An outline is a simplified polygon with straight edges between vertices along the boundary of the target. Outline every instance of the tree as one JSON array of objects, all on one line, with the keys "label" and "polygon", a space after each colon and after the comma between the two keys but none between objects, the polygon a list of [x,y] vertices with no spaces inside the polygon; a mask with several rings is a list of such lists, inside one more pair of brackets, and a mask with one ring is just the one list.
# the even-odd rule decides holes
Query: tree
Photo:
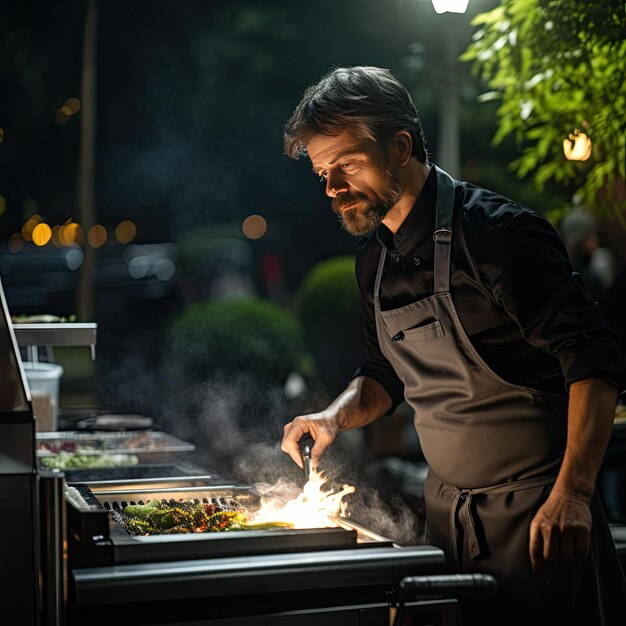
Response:
[{"label": "tree", "polygon": [[[492,91],[480,96],[483,101],[500,98],[501,104],[498,110],[499,127],[493,140],[497,144],[512,133],[523,153],[510,165],[521,178],[532,172],[535,185],[540,191],[548,180],[570,185],[580,193],[586,205],[599,214],[620,214],[626,198],[626,24],[623,1],[614,0],[503,0],[500,6],[475,18],[472,25],[480,27],[462,59],[473,61],[473,70],[484,79]],[[577,130],[584,132],[592,141],[592,153],[587,161],[567,161],[562,142]]]}]

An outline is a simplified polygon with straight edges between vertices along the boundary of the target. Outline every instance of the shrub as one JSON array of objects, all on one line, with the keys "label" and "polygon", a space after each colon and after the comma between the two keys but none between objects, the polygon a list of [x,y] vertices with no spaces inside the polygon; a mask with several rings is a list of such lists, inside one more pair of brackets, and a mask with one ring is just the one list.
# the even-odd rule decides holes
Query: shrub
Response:
[{"label": "shrub", "polygon": [[255,298],[195,302],[173,320],[168,337],[169,353],[193,380],[205,380],[218,371],[245,372],[273,378],[283,384],[291,370],[301,370],[306,361],[302,329],[299,320],[289,311],[271,302]]},{"label": "shrub", "polygon": [[304,327],[306,343],[315,361],[319,379],[332,394],[336,393],[342,389],[365,356],[362,306],[355,275],[354,257],[336,257],[316,264],[305,278],[296,295],[296,309]]}]

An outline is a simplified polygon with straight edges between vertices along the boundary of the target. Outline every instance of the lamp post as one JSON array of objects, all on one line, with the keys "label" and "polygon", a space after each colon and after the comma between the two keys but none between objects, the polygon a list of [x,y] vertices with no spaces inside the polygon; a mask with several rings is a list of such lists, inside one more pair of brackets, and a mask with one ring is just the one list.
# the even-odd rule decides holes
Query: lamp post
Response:
[{"label": "lamp post", "polygon": [[[439,82],[439,105],[438,160],[441,166],[454,177],[458,178],[460,174],[459,103],[459,83],[458,66],[459,42],[453,26],[456,24],[456,16],[449,15],[446,19],[449,27],[446,32],[446,36],[441,38],[442,51],[441,56],[441,74]],[[434,9],[439,14],[448,13],[463,14],[467,9],[469,0],[432,0]]]}]

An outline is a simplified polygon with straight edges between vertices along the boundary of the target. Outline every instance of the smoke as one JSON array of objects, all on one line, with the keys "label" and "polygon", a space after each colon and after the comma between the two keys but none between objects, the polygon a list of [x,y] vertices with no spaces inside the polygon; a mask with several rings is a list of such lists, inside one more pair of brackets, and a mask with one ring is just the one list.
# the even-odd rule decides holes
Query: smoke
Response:
[{"label": "smoke", "polygon": [[[208,379],[199,383],[184,378],[184,369],[171,362],[152,369],[142,355],[132,351],[107,378],[108,401],[119,410],[136,412],[154,417],[155,427],[169,432],[195,444],[197,450],[192,459],[186,459],[224,478],[252,485],[264,495],[286,503],[300,493],[304,484],[304,473],[280,448],[284,425],[295,416],[320,410],[327,405],[327,398],[319,389],[291,404],[287,401],[279,384],[275,380],[240,372],[216,372]],[[333,445],[324,452],[319,469],[327,476],[327,488],[337,492],[345,484],[356,486],[356,492],[346,497],[348,517],[357,523],[404,546],[422,542],[424,509],[421,497],[408,498],[397,494],[396,487],[377,462],[370,462],[361,430],[340,433]]]},{"label": "smoke", "polygon": [[422,511],[411,508],[400,495],[394,493],[384,496],[367,482],[361,482],[357,487],[355,493],[349,496],[349,504],[347,510],[347,517],[364,527],[392,540],[399,545],[412,545],[423,542],[424,528]]}]

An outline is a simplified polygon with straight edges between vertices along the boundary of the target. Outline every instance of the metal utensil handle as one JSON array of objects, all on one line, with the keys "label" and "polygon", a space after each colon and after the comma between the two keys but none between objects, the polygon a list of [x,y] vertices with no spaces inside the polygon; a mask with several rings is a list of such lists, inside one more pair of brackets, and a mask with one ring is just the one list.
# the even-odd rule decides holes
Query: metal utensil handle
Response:
[{"label": "metal utensil handle", "polygon": [[441,596],[469,599],[485,598],[490,596],[497,590],[497,581],[493,576],[484,574],[446,574],[444,575],[431,575],[407,577],[400,581],[400,594],[404,600],[410,597]]},{"label": "metal utensil handle", "polygon": [[299,444],[300,452],[302,457],[305,480],[308,481],[312,470],[311,454],[311,450],[315,442],[313,438],[308,434],[306,434],[300,439]]},{"label": "metal utensil handle", "polygon": [[310,449],[308,445],[304,445],[302,449],[303,468],[306,481],[308,481],[310,477],[312,466],[311,462]]}]

